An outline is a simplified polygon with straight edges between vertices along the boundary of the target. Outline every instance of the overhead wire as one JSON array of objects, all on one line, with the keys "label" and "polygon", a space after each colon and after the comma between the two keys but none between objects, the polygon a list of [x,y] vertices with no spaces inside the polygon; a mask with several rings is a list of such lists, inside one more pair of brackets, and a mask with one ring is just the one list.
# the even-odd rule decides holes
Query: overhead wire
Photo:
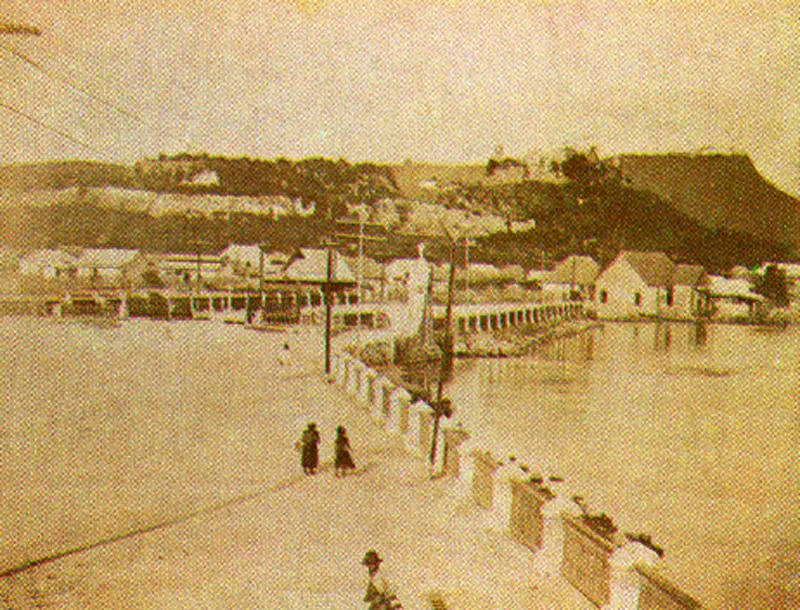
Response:
[{"label": "overhead wire", "polygon": [[125,109],[117,104],[98,95],[62,76],[56,75],[53,71],[46,68],[39,62],[24,54],[18,50],[0,42],[0,48],[15,56],[48,77],[53,79],[60,83],[81,93],[104,106],[120,114],[135,120],[148,127],[151,127],[145,119],[138,115]]},{"label": "overhead wire", "polygon": [[[154,132],[158,131],[155,126],[140,115],[127,109],[108,99],[94,93],[85,87],[47,68],[40,62],[23,53],[17,49],[4,43],[0,43],[0,48],[38,71],[45,76],[59,83],[82,94],[90,99],[112,111],[134,120]],[[43,123],[17,109],[13,109],[13,111],[65,137],[69,136],[72,141],[94,152],[98,151],[64,132]],[[189,151],[195,147],[183,138],[175,134],[178,141]],[[7,104],[2,105],[6,108],[12,110]]]},{"label": "overhead wire", "polygon": [[26,119],[31,122],[43,128],[53,132],[70,141],[90,151],[103,157],[110,158],[109,154],[94,147],[84,142],[68,133],[53,126],[21,110],[3,102],[0,99],[0,107]]}]

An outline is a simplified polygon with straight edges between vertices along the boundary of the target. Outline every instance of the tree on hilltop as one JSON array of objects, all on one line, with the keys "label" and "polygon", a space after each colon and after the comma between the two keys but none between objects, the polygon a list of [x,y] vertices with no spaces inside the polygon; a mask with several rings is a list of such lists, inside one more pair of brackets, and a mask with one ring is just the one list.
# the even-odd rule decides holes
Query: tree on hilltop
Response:
[{"label": "tree on hilltop", "polygon": [[754,289],[756,293],[760,294],[774,303],[777,307],[786,307],[789,303],[788,286],[788,282],[785,271],[775,264],[768,265],[763,276],[757,280]]}]

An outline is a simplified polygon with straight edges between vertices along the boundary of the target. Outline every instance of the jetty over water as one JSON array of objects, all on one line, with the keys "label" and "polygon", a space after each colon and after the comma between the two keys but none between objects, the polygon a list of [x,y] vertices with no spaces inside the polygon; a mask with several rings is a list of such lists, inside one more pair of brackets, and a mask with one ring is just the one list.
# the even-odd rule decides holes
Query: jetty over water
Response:
[{"label": "jetty over water", "polygon": [[[246,292],[205,291],[198,293],[157,290],[131,292],[103,290],[71,293],[61,295],[0,297],[0,313],[46,315],[108,315],[118,317],[153,317],[163,319],[220,319],[246,321],[249,312],[263,309],[268,315],[279,316],[285,322],[311,324],[322,323],[324,319],[324,297],[314,299],[287,291],[278,298],[273,294]],[[452,332],[461,335],[494,331],[514,327],[574,319],[585,316],[583,304],[579,302],[549,303],[518,302],[455,304],[452,309]],[[367,328],[400,329],[409,314],[409,304],[395,301],[360,303],[347,303],[345,298],[338,296],[332,310],[334,328]],[[446,306],[433,304],[431,311],[433,330],[444,330],[446,322]]]},{"label": "jetty over water", "polygon": [[[498,303],[458,304],[452,307],[452,329],[456,334],[463,335],[481,332],[486,332],[531,324],[541,324],[584,317],[583,303],[563,303],[503,302]],[[398,327],[394,320],[409,314],[405,303],[387,302],[335,306],[333,310],[334,326],[351,328],[358,326],[373,328]],[[434,330],[444,330],[446,323],[446,306],[435,304],[432,308],[433,326]]]}]

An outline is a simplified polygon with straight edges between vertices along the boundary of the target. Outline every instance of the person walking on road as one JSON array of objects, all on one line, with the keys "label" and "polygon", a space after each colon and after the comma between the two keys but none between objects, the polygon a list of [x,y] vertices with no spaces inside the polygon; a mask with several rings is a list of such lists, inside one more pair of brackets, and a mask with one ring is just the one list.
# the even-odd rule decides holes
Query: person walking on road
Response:
[{"label": "person walking on road", "polygon": [[356,469],[353,459],[352,452],[346,430],[341,424],[336,430],[337,435],[335,441],[335,473],[337,477],[346,475],[348,470]]},{"label": "person walking on road", "polygon": [[318,448],[320,441],[320,435],[316,428],[316,424],[312,422],[308,424],[307,429],[303,432],[301,440],[301,461],[304,473],[307,475],[314,475],[319,463],[319,457]]},{"label": "person walking on road", "polygon": [[380,572],[380,567],[382,560],[374,550],[368,550],[361,563],[368,568],[369,580],[365,596],[363,601],[369,604],[369,610],[402,610],[402,605],[398,599],[392,586],[384,573]]}]

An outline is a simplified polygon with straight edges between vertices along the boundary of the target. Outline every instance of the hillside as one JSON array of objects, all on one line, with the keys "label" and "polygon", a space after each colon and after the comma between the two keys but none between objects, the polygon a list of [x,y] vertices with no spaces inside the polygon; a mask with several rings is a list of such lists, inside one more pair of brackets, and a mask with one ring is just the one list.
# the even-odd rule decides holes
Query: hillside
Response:
[{"label": "hillside", "polygon": [[411,199],[419,199],[423,193],[423,189],[419,184],[428,181],[435,180],[442,185],[451,183],[470,184],[478,183],[486,176],[486,166],[482,164],[457,165],[408,162],[403,164],[390,166],[391,170],[400,193],[405,197]]},{"label": "hillside", "polygon": [[59,189],[71,187],[112,186],[129,188],[135,186],[134,168],[122,165],[87,161],[55,161],[49,162],[0,166],[0,190],[28,191],[42,189]]},{"label": "hillside", "polygon": [[637,155],[616,156],[613,161],[618,168],[623,181],[633,188],[654,193],[691,218],[712,229],[722,228],[793,244],[800,244],[800,201],[781,191],[763,178],[746,154],[709,154],[703,155],[677,154]]},{"label": "hillside", "polygon": [[[605,265],[620,249],[661,250],[677,261],[702,263],[711,272],[721,272],[737,264],[756,265],[766,260],[790,260],[798,255],[793,221],[800,216],[798,202],[765,182],[745,156],[627,156],[616,160],[617,168],[588,155],[575,153],[560,163],[558,181],[492,181],[482,166],[444,166],[409,163],[395,168],[322,159],[266,161],[201,157],[188,160],[201,168],[213,168],[220,182],[196,191],[131,188],[117,185],[91,186],[91,181],[126,181],[127,169],[90,163],[44,164],[30,167],[0,168],[0,178],[15,177],[0,183],[0,239],[4,245],[25,249],[63,244],[139,248],[147,251],[218,250],[230,243],[270,243],[282,249],[315,244],[341,230],[333,222],[362,202],[372,206],[371,221],[383,224],[394,237],[366,245],[370,255],[383,259],[414,254],[418,240],[428,241],[427,253],[437,262],[448,258],[448,246],[439,229],[439,220],[447,218],[478,241],[469,253],[473,261],[499,264],[519,263],[527,268],[574,253],[589,254]],[[185,159],[167,159],[133,171],[135,180],[150,179],[175,184]],[[408,196],[422,182],[434,178],[441,187],[434,200],[424,203]],[[22,191],[20,185],[38,185]]]}]

